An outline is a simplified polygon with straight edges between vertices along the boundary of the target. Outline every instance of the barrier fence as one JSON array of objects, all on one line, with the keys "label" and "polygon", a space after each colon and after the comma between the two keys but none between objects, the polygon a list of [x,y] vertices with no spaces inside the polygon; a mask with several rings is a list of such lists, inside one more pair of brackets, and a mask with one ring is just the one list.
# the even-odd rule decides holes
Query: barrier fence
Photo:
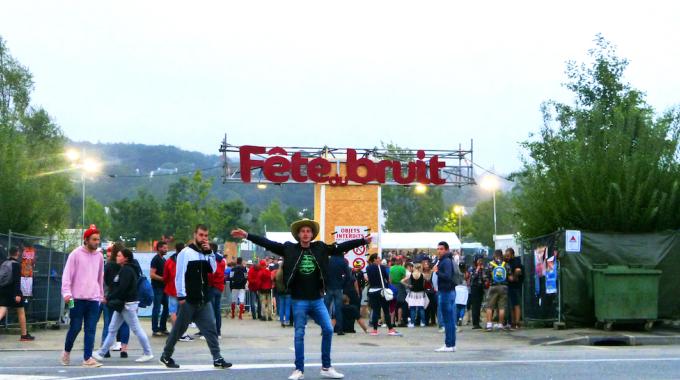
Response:
[{"label": "barrier fence", "polygon": [[[19,248],[19,257],[22,264],[22,292],[30,294],[26,299],[25,306],[27,324],[43,324],[58,323],[64,312],[64,303],[61,297],[61,277],[67,256],[68,242],[48,237],[39,237],[10,232],[7,234],[0,234],[0,260],[7,259],[10,247],[15,247]],[[16,313],[10,311],[0,327],[7,328],[18,323]]]}]

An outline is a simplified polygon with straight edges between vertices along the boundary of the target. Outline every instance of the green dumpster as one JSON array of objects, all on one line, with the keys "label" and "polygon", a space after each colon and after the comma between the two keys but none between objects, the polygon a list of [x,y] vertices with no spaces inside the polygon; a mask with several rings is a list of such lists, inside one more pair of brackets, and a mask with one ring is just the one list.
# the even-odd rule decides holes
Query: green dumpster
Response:
[{"label": "green dumpster", "polygon": [[611,266],[601,265],[593,267],[593,292],[595,307],[595,315],[599,325],[603,326],[607,330],[611,330],[613,323],[644,323],[645,329],[650,330],[658,316],[658,298],[659,278],[662,272],[658,270],[632,266]]}]

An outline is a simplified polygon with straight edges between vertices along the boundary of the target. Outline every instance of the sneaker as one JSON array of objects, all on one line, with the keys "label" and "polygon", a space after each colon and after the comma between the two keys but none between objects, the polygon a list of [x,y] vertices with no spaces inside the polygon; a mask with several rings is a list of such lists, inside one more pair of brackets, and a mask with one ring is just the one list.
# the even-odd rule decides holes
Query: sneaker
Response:
[{"label": "sneaker", "polygon": [[421,322],[420,327],[426,327],[426,326],[423,322],[422,324]]},{"label": "sneaker", "polygon": [[206,340],[206,338],[205,337],[201,335],[199,338],[201,340]]},{"label": "sneaker", "polygon": [[155,357],[151,354],[145,354],[143,355],[134,361],[140,363],[147,362],[153,359]]},{"label": "sneaker", "polygon": [[23,335],[20,337],[20,341],[25,342],[30,341],[34,341],[35,339],[35,337],[31,335],[30,334],[30,333],[25,334],[27,335]]},{"label": "sneaker", "polygon": [[171,333],[167,330],[163,330],[159,332],[161,333],[161,334],[165,336],[167,336]]},{"label": "sneaker", "polygon": [[462,326],[462,319],[459,319],[457,322],[457,326],[460,326],[458,327]]},{"label": "sneaker", "polygon": [[120,357],[123,358],[128,358],[128,353],[125,351],[121,351],[120,353]]},{"label": "sneaker", "polygon": [[441,333],[445,333],[445,329],[444,327],[440,327],[438,331]]},{"label": "sneaker", "polygon": [[439,348],[434,350],[436,352],[455,352],[456,350],[455,346],[453,347],[451,347],[443,346]]},{"label": "sneaker", "polygon": [[63,366],[69,366],[70,364],[70,354],[71,353],[63,351],[61,356],[60,361]]},{"label": "sneaker", "polygon": [[[110,351],[109,351],[105,353],[103,357],[106,358],[110,358],[111,356]],[[121,356],[122,354],[124,352],[121,352]]]},{"label": "sneaker", "polygon": [[92,358],[96,359],[98,361],[103,361],[104,358],[96,351],[93,351],[92,356]]},{"label": "sneaker", "polygon": [[227,362],[222,358],[221,357],[218,359],[213,361],[213,364],[215,368],[219,368],[224,369],[230,368],[232,365],[232,363]]},{"label": "sneaker", "polygon": [[196,324],[192,322],[193,323],[190,323],[189,327],[192,328],[196,329],[198,328]]},{"label": "sneaker", "polygon": [[512,330],[511,329],[510,325],[505,325],[501,327],[503,328],[502,329],[506,331]]},{"label": "sneaker", "polygon": [[414,324],[410,323],[406,326],[409,328],[413,328],[416,326]]},{"label": "sneaker", "polygon": [[81,366],[87,368],[97,368],[102,366],[102,363],[99,362],[92,357],[85,361],[84,360]]},{"label": "sneaker", "polygon": [[342,374],[336,371],[333,367],[330,367],[326,369],[321,368],[320,375],[323,378],[337,379],[341,379],[344,378],[344,374]]},{"label": "sneaker", "polygon": [[161,332],[154,332],[153,331],[152,336],[157,337],[161,337],[165,335]]},{"label": "sneaker", "polygon": [[304,373],[299,370],[296,369],[288,378],[290,380],[300,380],[304,379]]},{"label": "sneaker", "polygon": [[172,358],[168,357],[166,357],[162,355],[159,360],[161,362],[160,363],[164,364],[167,368],[180,368],[180,367]]},{"label": "sneaker", "polygon": [[486,331],[489,332],[493,331],[493,324],[491,323],[487,323],[486,326]]},{"label": "sneaker", "polygon": [[179,337],[179,341],[184,342],[191,342],[195,340],[190,336],[187,334],[186,334],[180,338]]},{"label": "sneaker", "polygon": [[379,335],[379,331],[377,330],[372,330],[370,333],[371,336],[377,336]]},{"label": "sneaker", "polygon": [[394,329],[390,330],[389,329],[388,335],[391,336],[401,336],[403,335]]},{"label": "sneaker", "polygon": [[472,330],[477,330],[482,329],[482,327],[478,325],[476,325],[472,327]]},{"label": "sneaker", "polygon": [[115,342],[113,346],[110,349],[110,350],[115,351],[120,351],[122,346],[121,342]]},{"label": "sneaker", "polygon": [[497,323],[493,324],[493,329],[496,330],[502,329],[503,325],[499,324],[500,323]]}]

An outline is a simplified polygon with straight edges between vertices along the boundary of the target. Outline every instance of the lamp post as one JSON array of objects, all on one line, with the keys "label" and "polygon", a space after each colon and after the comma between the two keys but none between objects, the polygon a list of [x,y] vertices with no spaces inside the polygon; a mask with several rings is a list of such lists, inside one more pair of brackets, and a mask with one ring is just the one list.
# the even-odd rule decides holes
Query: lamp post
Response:
[{"label": "lamp post", "polygon": [[94,159],[85,157],[85,152],[83,148],[82,153],[75,149],[68,149],[65,154],[67,158],[71,163],[73,168],[78,169],[80,173],[82,188],[82,208],[81,233],[84,233],[85,227],[85,214],[86,210],[85,191],[85,174],[95,174],[99,172],[101,168],[101,163]]},{"label": "lamp post", "polygon": [[499,185],[497,178],[494,176],[488,175],[481,180],[480,184],[482,188],[488,191],[492,191],[493,205],[493,211],[494,233],[494,241],[495,243],[495,238],[497,234],[497,224],[496,201],[496,197],[495,195]]}]

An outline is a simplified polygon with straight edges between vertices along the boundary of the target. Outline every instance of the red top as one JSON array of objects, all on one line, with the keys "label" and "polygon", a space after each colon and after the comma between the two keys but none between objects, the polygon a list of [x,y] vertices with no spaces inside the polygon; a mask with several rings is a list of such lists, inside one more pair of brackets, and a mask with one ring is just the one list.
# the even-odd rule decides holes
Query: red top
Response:
[{"label": "red top", "polygon": [[255,266],[254,266],[249,269],[248,274],[248,289],[251,291],[256,291],[260,290],[260,269],[255,270]]},{"label": "red top", "polygon": [[272,278],[271,273],[266,267],[264,268],[263,268],[258,271],[259,281],[259,289],[257,290],[271,290],[272,288]]},{"label": "red top", "polygon": [[223,257],[222,259],[216,262],[217,266],[215,272],[208,274],[208,278],[209,286],[214,288],[223,293],[225,286],[225,277],[226,261]]},{"label": "red top", "polygon": [[177,297],[177,293],[175,285],[176,267],[176,255],[174,255],[165,261],[163,273],[163,280],[165,284],[164,291],[168,296]]}]

